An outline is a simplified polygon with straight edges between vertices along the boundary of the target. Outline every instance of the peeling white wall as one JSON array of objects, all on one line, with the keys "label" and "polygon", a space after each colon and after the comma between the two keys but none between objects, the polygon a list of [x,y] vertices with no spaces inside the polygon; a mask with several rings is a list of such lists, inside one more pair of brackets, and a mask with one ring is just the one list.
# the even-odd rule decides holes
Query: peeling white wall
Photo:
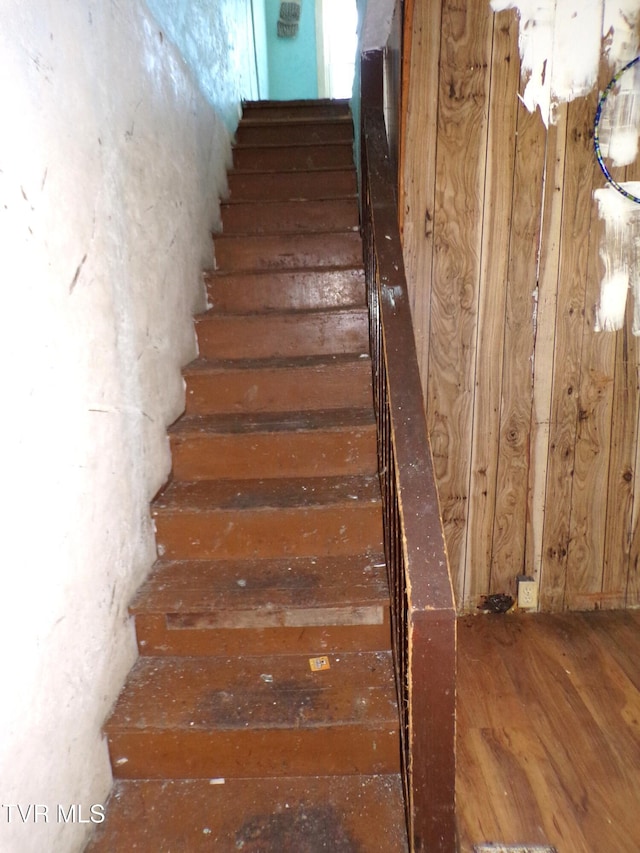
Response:
[{"label": "peeling white wall", "polygon": [[[229,152],[229,132],[201,92],[185,63],[141,0],[0,0],[2,26],[0,30],[0,238],[3,476],[2,620],[3,680],[0,715],[0,850],[12,853],[65,853],[82,849],[89,823],[59,823],[56,807],[80,804],[84,821],[110,790],[110,770],[100,728],[135,656],[134,636],[126,605],[156,556],[148,503],[166,477],[170,464],[165,428],[182,411],[184,395],[180,367],[196,354],[191,315],[204,306],[199,270],[213,261],[209,230],[217,223]],[[232,61],[226,64],[219,43],[219,83],[230,109],[241,94]]]},{"label": "peeling white wall", "polygon": [[[596,86],[602,61],[610,67],[612,77],[637,56],[639,42],[640,0],[490,0],[493,12],[516,8],[519,18],[519,48],[522,72],[526,81],[521,99],[529,111],[539,110],[546,127],[555,122],[559,105],[590,93]],[[600,252],[604,270],[595,324],[596,331],[614,331],[623,327],[627,292],[631,283],[636,299],[633,330],[637,336],[640,331],[640,284],[629,277],[636,261],[640,259],[638,244],[638,223],[640,219],[640,204],[631,201],[609,185],[595,193],[599,214],[605,223]],[[598,130],[601,154],[607,160],[606,167],[630,165],[637,159],[640,128],[640,70],[637,65],[623,73],[618,83],[608,96],[601,114]]]},{"label": "peeling white wall", "polygon": [[[594,192],[600,218],[604,220],[604,231],[600,245],[600,255],[604,270],[601,285],[600,297],[596,312],[595,331],[616,331],[623,328],[628,291],[631,290],[634,301],[632,331],[635,336],[640,335],[640,204],[626,197],[610,184]],[[640,182],[629,181],[619,184],[624,190],[635,197],[640,199]]]},{"label": "peeling white wall", "polygon": [[615,71],[634,57],[638,46],[637,22],[640,15],[638,0],[490,0],[493,12],[516,8],[519,18],[519,48],[523,72],[527,80],[522,96],[523,103],[532,113],[537,107],[546,126],[554,122],[556,109],[559,104],[587,94],[593,89],[597,82],[601,51]]}]

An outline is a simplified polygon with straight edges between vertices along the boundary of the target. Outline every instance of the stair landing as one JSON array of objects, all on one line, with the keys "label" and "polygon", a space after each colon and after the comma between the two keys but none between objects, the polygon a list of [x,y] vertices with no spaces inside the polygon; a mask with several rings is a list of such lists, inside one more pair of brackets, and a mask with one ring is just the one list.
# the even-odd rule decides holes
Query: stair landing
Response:
[{"label": "stair landing", "polygon": [[222,205],[223,233],[214,236],[216,269],[204,273],[210,309],[194,321],[200,356],[185,368],[186,412],[169,430],[172,477],[151,505],[160,557],[131,604],[140,655],[105,726],[115,783],[103,824],[97,827],[87,850],[96,853],[135,850],[151,853],[197,853],[202,850],[272,853],[368,852],[401,853],[407,849],[400,767],[399,721],[390,641],[389,596],[385,563],[365,291],[349,110],[345,102],[247,103],[238,131],[228,200]]}]

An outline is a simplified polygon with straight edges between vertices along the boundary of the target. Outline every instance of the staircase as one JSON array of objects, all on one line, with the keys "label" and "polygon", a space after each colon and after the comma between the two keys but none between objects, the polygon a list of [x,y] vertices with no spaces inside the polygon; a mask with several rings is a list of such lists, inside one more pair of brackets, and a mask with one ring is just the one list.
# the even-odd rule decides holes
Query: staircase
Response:
[{"label": "staircase", "polygon": [[211,309],[195,320],[200,356],[185,369],[186,413],[170,430],[173,477],[152,504],[160,558],[133,603],[140,655],[105,727],[115,780],[106,818],[87,847],[92,853],[233,851],[401,853],[407,849],[399,758],[399,726],[390,643],[389,602],[384,555],[361,240],[359,235],[351,118],[345,102],[247,103],[237,134],[229,200],[223,207],[223,233],[215,236],[216,271],[205,274]]}]

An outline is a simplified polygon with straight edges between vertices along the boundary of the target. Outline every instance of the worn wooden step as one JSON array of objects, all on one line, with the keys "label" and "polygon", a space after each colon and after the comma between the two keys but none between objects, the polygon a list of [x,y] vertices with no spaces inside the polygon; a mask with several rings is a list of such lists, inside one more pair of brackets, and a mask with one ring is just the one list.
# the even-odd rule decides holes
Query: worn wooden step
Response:
[{"label": "worn wooden step", "polygon": [[117,780],[109,801],[106,822],[96,827],[85,853],[112,853],[137,850],[141,853],[232,853],[241,850],[265,853],[345,853],[355,851],[370,853],[405,853],[408,849],[404,824],[402,785],[398,774],[369,776],[282,777],[277,778],[152,781]]},{"label": "worn wooden step", "polygon": [[171,560],[306,556],[330,556],[376,551],[382,549],[382,528],[379,484],[376,477],[274,479],[272,480],[203,481],[190,482],[172,481],[154,501],[152,507],[160,556]]},{"label": "worn wooden step", "polygon": [[330,269],[313,269],[228,273],[209,270],[203,275],[210,305],[219,312],[244,314],[261,311],[316,310],[362,306],[366,305],[366,288],[363,269],[359,267]]},{"label": "worn wooden step", "polygon": [[269,776],[395,773],[399,771],[398,720],[391,651],[340,653],[329,657],[329,668],[314,672],[306,654],[232,657],[139,657],[105,727],[114,773],[118,778],[145,779],[243,778]]},{"label": "worn wooden step", "polygon": [[350,409],[299,413],[259,413],[239,419],[237,415],[198,415],[184,416],[169,429],[172,458],[172,472],[175,480],[217,479],[244,479],[312,476],[331,476],[373,474],[377,471],[376,428],[372,409]]},{"label": "worn wooden step", "polygon": [[319,144],[312,143],[306,144],[267,145],[236,145],[233,149],[233,168],[249,171],[303,171],[311,169],[353,167],[353,150],[351,142],[338,142]]},{"label": "worn wooden step", "polygon": [[279,101],[274,100],[248,101],[243,103],[242,121],[250,121],[256,119],[260,121],[282,121],[306,119],[321,121],[325,118],[351,118],[349,102],[347,99],[327,99]]},{"label": "worn wooden step", "polygon": [[228,270],[289,269],[308,266],[316,268],[357,265],[362,265],[362,243],[359,233],[349,231],[301,234],[253,235],[216,235],[214,240],[216,264],[217,269]]},{"label": "worn wooden step", "polygon": [[358,554],[338,557],[275,558],[231,561],[159,561],[131,604],[130,611],[136,618],[136,630],[140,652],[149,655],[204,655],[305,653],[311,655],[327,652],[381,650],[390,648],[389,597],[384,559],[381,554]]},{"label": "worn wooden step", "polygon": [[332,199],[308,200],[235,202],[222,204],[223,233],[248,234],[287,232],[292,233],[305,233],[317,231],[359,230],[359,214],[357,200],[353,197]]},{"label": "worn wooden step", "polygon": [[288,358],[345,353],[367,353],[369,348],[368,331],[368,314],[365,307],[325,311],[244,314],[219,314],[214,309],[198,317],[195,324],[200,356],[209,359],[261,358],[277,357]]},{"label": "worn wooden step", "polygon": [[316,199],[355,196],[357,191],[356,174],[352,167],[342,169],[317,169],[304,172],[281,172],[267,171],[263,172],[232,170],[228,175],[228,185],[231,200],[296,199]]},{"label": "worn wooden step", "polygon": [[305,411],[349,407],[372,406],[371,363],[369,356],[349,354],[341,356],[306,357],[293,359],[277,359],[222,361],[195,360],[183,370],[186,386],[186,413],[193,414]]},{"label": "worn wooden step", "polygon": [[337,142],[353,143],[353,126],[350,116],[324,118],[320,121],[308,119],[304,120],[293,119],[276,121],[243,118],[240,122],[236,132],[236,143],[241,144],[253,144],[272,145],[310,143],[319,144]]}]

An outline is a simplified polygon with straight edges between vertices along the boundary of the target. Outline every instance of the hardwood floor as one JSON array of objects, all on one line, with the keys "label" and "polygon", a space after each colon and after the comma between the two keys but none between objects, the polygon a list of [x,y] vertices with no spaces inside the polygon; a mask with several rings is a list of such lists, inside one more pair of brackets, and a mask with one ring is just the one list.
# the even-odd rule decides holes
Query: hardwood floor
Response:
[{"label": "hardwood floor", "polygon": [[474,844],[493,842],[515,845],[554,845],[558,853],[637,853],[640,849],[640,611],[610,612],[552,615],[467,616],[458,622],[458,721],[457,813],[460,853],[471,853]]}]

